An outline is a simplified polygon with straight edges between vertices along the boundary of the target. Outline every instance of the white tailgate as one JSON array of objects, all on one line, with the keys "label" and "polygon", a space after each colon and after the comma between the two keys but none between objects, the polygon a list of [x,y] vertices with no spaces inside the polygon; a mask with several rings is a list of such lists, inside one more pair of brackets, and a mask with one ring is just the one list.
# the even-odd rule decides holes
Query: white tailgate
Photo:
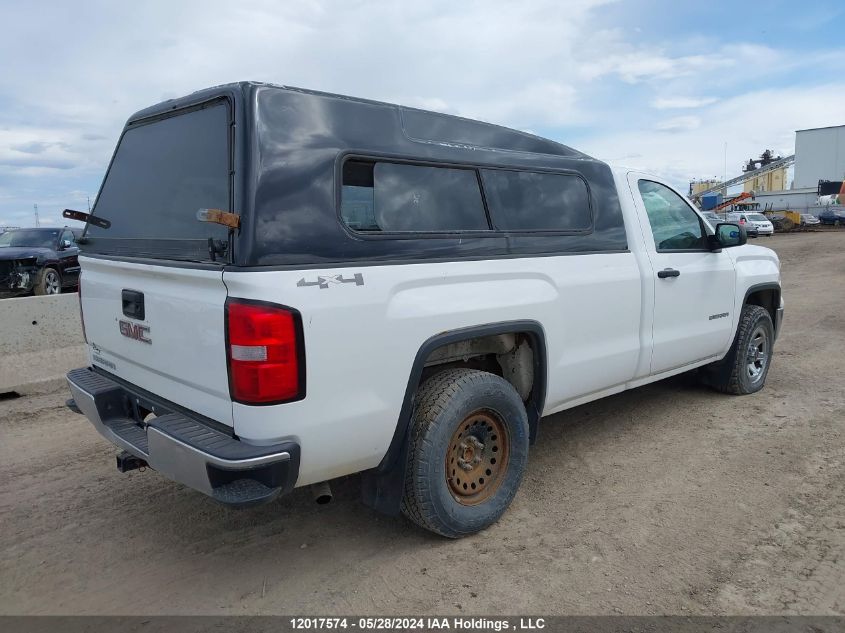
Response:
[{"label": "white tailgate", "polygon": [[[140,264],[91,258],[80,258],[82,265],[82,304],[85,328],[93,365],[165,399],[224,424],[232,426],[232,407],[229,395],[224,326],[224,309],[227,292],[220,271]],[[143,293],[145,312],[143,321],[123,315],[122,293],[124,289]],[[121,321],[130,323],[122,329],[131,332],[135,326],[147,327],[143,334],[150,344],[121,333]]]}]

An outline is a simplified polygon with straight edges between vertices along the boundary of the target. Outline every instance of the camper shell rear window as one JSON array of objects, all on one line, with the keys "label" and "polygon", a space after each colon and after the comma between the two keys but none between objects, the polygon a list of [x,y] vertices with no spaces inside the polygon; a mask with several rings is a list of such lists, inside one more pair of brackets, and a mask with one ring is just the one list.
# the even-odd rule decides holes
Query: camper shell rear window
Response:
[{"label": "camper shell rear window", "polygon": [[84,253],[195,261],[211,261],[226,257],[230,231],[224,226],[197,220],[199,209],[219,209],[231,212],[232,167],[230,129],[230,106],[226,98],[216,100],[128,126],[121,137],[91,214],[109,221],[109,228],[102,228],[89,223],[81,243]]}]

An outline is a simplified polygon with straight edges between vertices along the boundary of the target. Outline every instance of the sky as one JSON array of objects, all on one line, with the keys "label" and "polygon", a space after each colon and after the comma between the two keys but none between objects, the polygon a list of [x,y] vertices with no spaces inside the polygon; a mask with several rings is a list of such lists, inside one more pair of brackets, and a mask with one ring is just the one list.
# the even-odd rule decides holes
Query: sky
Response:
[{"label": "sky", "polygon": [[209,86],[240,80],[254,80],[352,95],[462,115],[533,132],[564,143],[605,161],[657,173],[685,190],[690,179],[739,175],[743,162],[769,148],[782,155],[793,153],[795,129],[845,124],[845,38],[842,31],[845,3],[834,1],[707,2],[578,0],[488,1],[427,0],[423,2],[232,0],[116,2],[0,0],[0,22],[5,26],[0,51],[0,225],[33,226],[36,203],[42,224],[63,224],[62,208],[86,209],[95,198],[125,120],[141,108]]}]

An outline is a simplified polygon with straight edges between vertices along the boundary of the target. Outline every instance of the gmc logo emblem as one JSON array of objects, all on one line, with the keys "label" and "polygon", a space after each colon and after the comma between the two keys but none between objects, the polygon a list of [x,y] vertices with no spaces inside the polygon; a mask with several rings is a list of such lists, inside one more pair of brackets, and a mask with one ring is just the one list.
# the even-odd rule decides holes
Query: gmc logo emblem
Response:
[{"label": "gmc logo emblem", "polygon": [[127,321],[121,320],[119,322],[119,328],[120,332],[123,336],[149,344],[151,344],[151,339],[147,337],[147,335],[151,329],[147,326],[131,323]]}]

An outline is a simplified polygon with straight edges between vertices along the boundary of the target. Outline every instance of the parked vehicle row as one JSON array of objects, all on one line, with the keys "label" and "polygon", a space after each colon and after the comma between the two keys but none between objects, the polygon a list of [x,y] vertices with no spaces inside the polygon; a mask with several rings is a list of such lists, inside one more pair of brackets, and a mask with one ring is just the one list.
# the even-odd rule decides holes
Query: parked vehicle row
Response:
[{"label": "parked vehicle row", "polygon": [[[736,222],[745,228],[747,237],[754,238],[758,237],[761,233],[758,229],[758,225],[748,218],[753,215],[758,215],[767,220],[762,214],[741,213],[737,212],[730,212],[720,215],[712,211],[703,211],[702,216],[714,227],[721,222]],[[767,231],[764,224],[763,234],[768,234],[769,236],[773,233],[774,229]]]},{"label": "parked vehicle row", "polygon": [[764,236],[771,237],[775,231],[770,219],[761,213],[736,212],[734,213],[728,213],[726,219],[729,222],[735,222],[745,227],[751,236]]},{"label": "parked vehicle row", "polygon": [[701,215],[713,225],[725,221],[737,222],[744,226],[749,237],[771,236],[773,232],[790,231],[797,226],[808,227],[816,226],[823,224],[839,226],[845,224],[845,211],[840,208],[831,208],[820,212],[818,216],[808,213],[801,213],[789,211],[776,211],[768,214],[739,212],[727,212],[723,216],[711,211],[703,211]]},{"label": "parked vehicle row", "polygon": [[775,212],[767,216],[774,226],[775,230],[781,231],[792,230],[797,225],[804,227],[809,227],[821,225],[832,225],[837,226],[845,224],[845,212],[840,208],[832,207],[823,210],[816,215],[808,213],[786,212]]},{"label": "parked vehicle row", "polygon": [[747,232],[748,237],[769,236],[775,231],[788,231],[793,229],[797,226],[808,227],[823,225],[841,226],[845,224],[845,209],[839,204],[821,208],[817,214],[809,213],[800,213],[796,211],[775,211],[763,213],[747,211],[727,211],[723,213],[717,213],[713,211],[702,211],[701,215],[712,225],[725,221],[736,222],[744,226]]}]

